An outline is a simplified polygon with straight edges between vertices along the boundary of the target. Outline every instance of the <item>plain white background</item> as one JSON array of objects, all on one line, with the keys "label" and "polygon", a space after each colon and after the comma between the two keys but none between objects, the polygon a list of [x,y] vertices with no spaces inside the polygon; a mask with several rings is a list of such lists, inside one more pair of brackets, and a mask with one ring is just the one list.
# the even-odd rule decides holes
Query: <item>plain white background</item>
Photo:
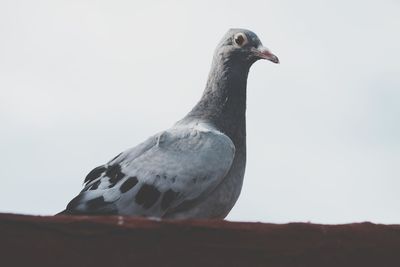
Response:
[{"label": "plain white background", "polygon": [[146,1],[55,1],[1,0],[0,7],[0,211],[44,215],[53,214],[63,209],[69,200],[80,191],[84,177],[92,168],[106,162],[120,152],[139,143],[150,135],[166,128],[185,115],[200,97],[207,77],[214,49],[222,36],[231,27],[249,28],[257,33],[263,43],[281,59],[281,65],[275,65],[269,62],[258,62],[252,67],[248,82],[248,164],[242,193],[228,220],[275,222],[306,221],[321,223],[342,223],[358,221],[369,221],[381,223],[400,223],[400,37],[400,5],[398,1],[315,1]]}]

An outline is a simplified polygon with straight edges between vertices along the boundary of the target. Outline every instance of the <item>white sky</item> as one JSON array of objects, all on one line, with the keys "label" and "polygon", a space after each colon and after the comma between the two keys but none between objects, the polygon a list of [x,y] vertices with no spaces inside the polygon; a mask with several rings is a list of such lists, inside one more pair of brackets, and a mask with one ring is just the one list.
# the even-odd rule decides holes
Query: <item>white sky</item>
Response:
[{"label": "white sky", "polygon": [[370,221],[382,223],[400,223],[400,4],[397,0],[353,1],[167,1],[57,1],[1,0],[0,5],[0,212],[10,212],[49,215],[62,210],[71,198],[79,192],[84,177],[92,168],[106,162],[120,152],[139,143],[149,136],[170,126],[186,114],[199,98],[204,88],[214,49],[222,36],[231,27],[247,28],[257,33],[260,38],[281,60],[280,66],[265,61],[256,63],[251,70],[248,82],[248,163],[242,193],[228,220],[275,222],[306,221],[321,223],[343,223],[357,221]]}]

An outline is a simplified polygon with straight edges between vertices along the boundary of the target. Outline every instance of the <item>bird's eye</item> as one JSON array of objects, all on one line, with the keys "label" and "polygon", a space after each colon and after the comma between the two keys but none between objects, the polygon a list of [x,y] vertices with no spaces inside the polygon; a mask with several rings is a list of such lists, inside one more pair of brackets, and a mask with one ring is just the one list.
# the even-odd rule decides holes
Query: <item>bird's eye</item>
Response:
[{"label": "bird's eye", "polygon": [[246,35],[242,33],[236,33],[234,37],[234,41],[237,45],[241,47],[245,45],[248,41]]}]

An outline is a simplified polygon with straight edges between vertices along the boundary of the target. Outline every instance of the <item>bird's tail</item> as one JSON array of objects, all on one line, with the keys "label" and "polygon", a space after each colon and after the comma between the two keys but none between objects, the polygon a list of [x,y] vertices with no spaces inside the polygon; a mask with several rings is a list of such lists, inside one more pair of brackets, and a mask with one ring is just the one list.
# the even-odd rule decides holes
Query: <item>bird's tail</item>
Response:
[{"label": "bird's tail", "polygon": [[66,209],[62,211],[54,215],[54,216],[65,215],[71,215],[71,212]]}]

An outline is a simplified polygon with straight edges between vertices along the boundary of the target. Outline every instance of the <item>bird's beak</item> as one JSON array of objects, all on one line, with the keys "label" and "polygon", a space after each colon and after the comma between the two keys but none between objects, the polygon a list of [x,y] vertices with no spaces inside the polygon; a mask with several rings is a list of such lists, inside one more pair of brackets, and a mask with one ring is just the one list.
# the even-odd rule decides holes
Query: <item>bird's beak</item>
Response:
[{"label": "bird's beak", "polygon": [[263,46],[259,46],[257,49],[253,49],[256,51],[254,51],[255,53],[259,58],[268,60],[274,63],[279,64],[279,60],[278,57],[271,53],[267,48]]}]

